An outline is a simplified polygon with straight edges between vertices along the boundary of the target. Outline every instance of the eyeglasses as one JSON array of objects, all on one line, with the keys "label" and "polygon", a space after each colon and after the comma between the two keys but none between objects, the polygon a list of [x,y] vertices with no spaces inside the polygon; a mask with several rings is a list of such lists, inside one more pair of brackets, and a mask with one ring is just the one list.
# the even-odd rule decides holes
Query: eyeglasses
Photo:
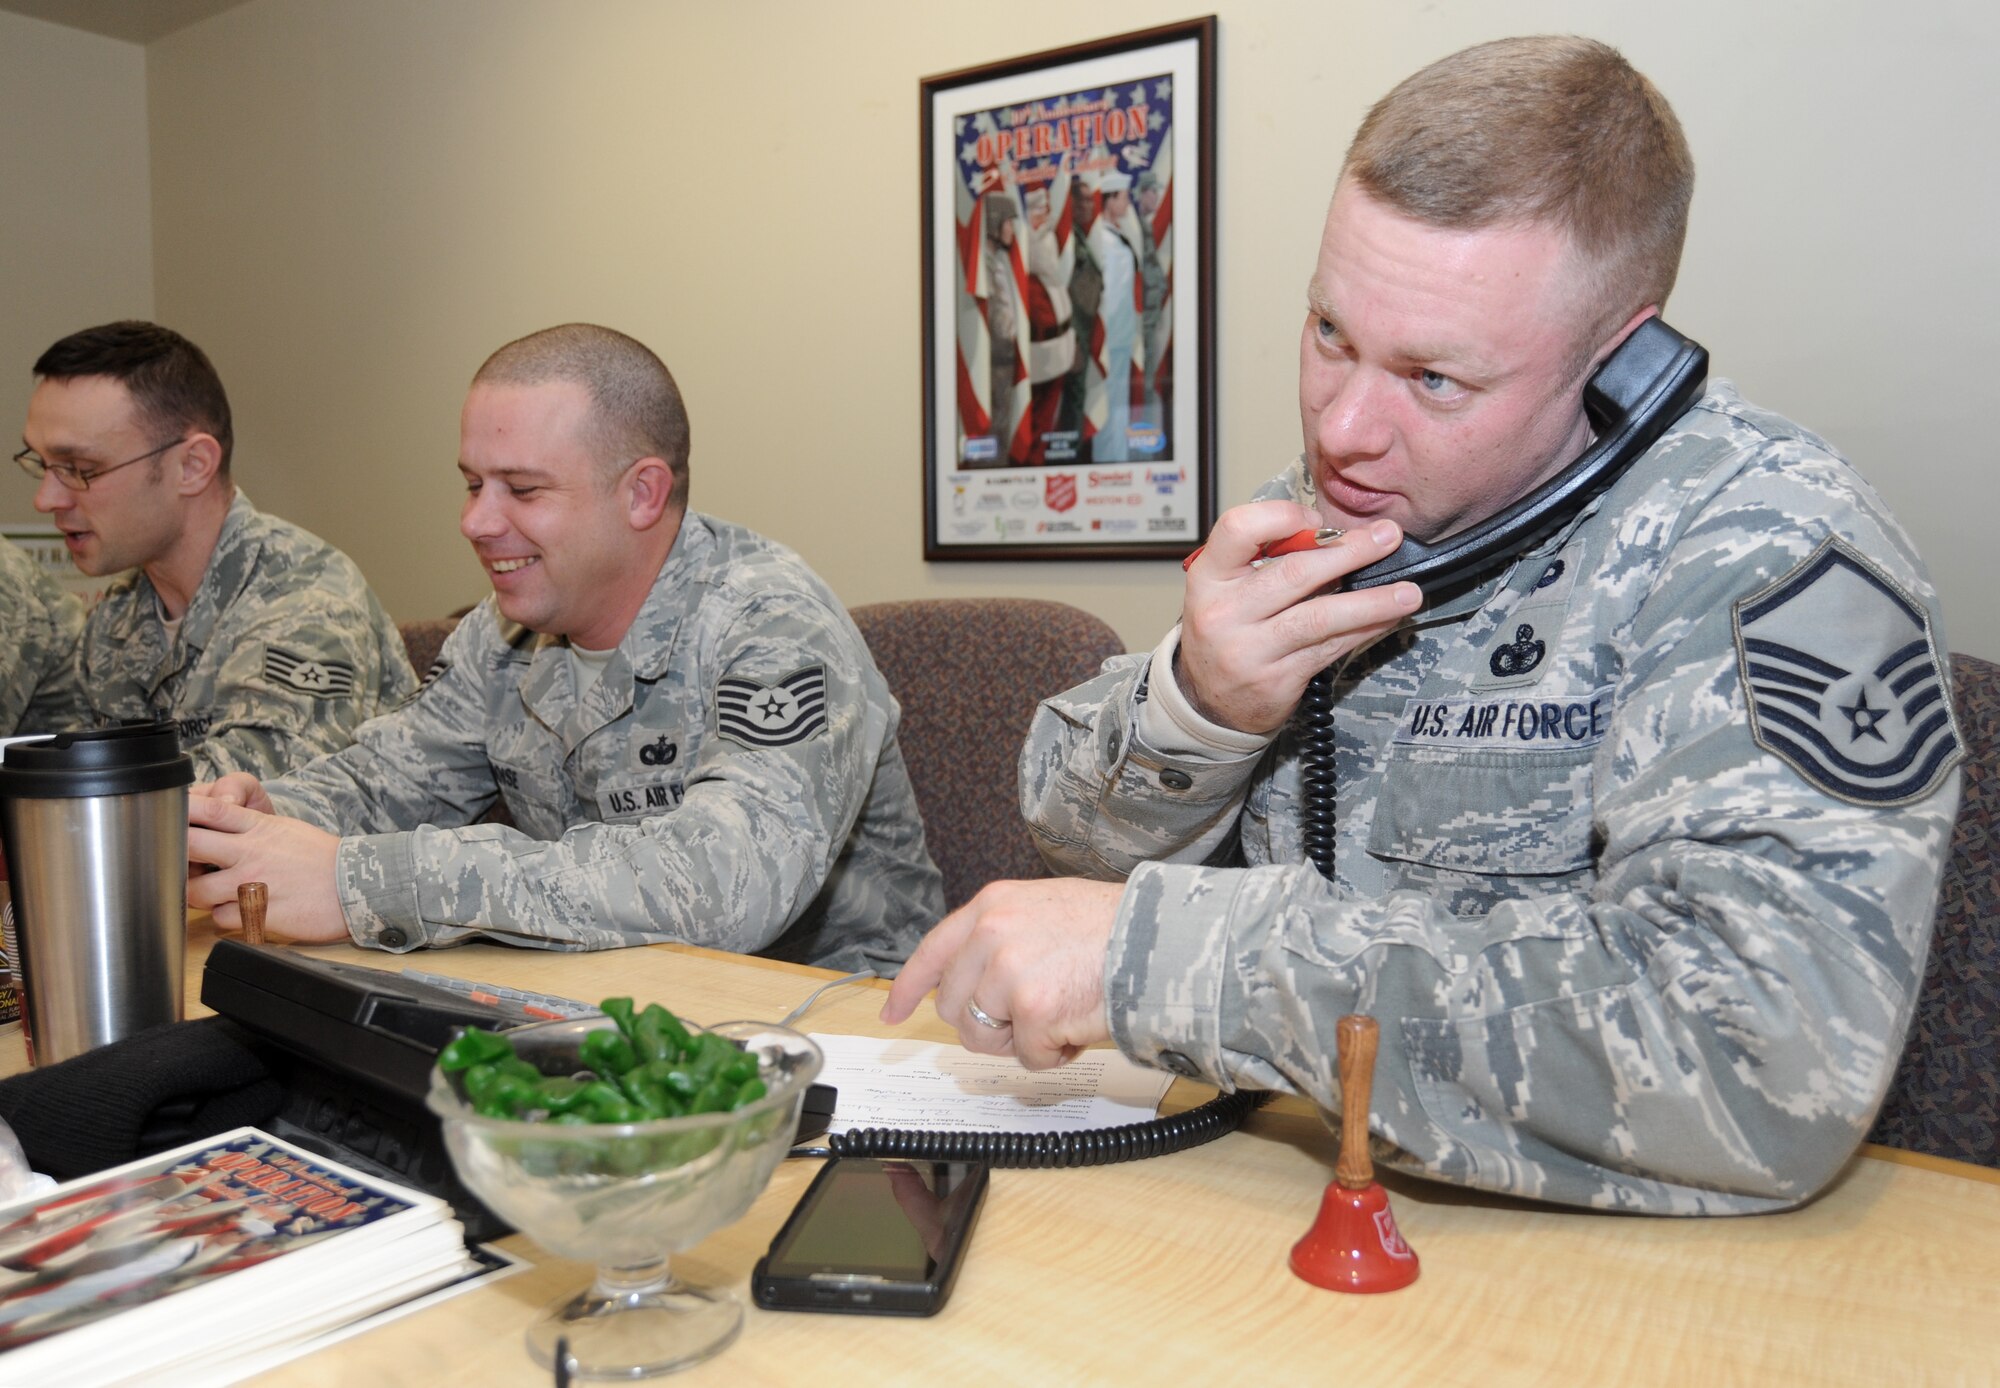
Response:
[{"label": "eyeglasses", "polygon": [[161,445],[139,456],[108,466],[90,471],[84,471],[71,464],[49,462],[34,452],[32,448],[24,448],[12,456],[13,460],[32,477],[39,479],[45,475],[53,474],[60,484],[71,490],[87,491],[92,481],[117,470],[152,458],[188,440],[184,437]]}]

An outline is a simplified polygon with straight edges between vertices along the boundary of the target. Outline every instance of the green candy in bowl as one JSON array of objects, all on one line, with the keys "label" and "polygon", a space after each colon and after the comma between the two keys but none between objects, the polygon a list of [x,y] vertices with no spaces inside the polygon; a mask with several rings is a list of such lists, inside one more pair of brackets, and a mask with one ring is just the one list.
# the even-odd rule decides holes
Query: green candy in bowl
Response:
[{"label": "green candy in bowl", "polygon": [[[672,1275],[668,1259],[743,1216],[790,1146],[806,1091],[822,1066],[821,1052],[807,1037],[778,1025],[734,1021],[706,1029],[676,1025],[664,1042],[657,1026],[636,1029],[630,1007],[616,998],[605,1003],[609,1015],[523,1027],[498,1037],[472,1032],[441,1054],[428,1098],[462,1182],[492,1210],[553,1254],[597,1266],[593,1285],[551,1309],[527,1331],[529,1350],[539,1364],[554,1369],[561,1340],[572,1375],[627,1379],[672,1371],[708,1358],[732,1342],[742,1325],[743,1307],[727,1290],[690,1286]],[[738,1106],[663,1118],[646,1115],[718,1103]]]}]

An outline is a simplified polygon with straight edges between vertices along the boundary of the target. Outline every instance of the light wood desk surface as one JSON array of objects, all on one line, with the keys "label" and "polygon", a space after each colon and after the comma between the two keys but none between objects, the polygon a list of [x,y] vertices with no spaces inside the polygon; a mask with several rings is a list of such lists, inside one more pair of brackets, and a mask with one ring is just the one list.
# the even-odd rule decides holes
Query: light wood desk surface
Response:
[{"label": "light wood desk surface", "polygon": [[[668,1380],[690,1385],[943,1383],[971,1388],[1082,1383],[1614,1384],[1618,1385],[1985,1384],[2000,1382],[2000,1172],[1869,1148],[1823,1197],[1799,1212],[1742,1219],[1675,1221],[1545,1209],[1388,1175],[1398,1224],[1423,1261],[1414,1286],[1385,1296],[1348,1296],[1310,1288],[1285,1267],[1290,1245],[1308,1226],[1336,1157],[1334,1140],[1303,1103],[1281,1099],[1229,1137],[1171,1157],[1075,1171],[998,1171],[951,1304],[932,1320],[764,1312],[747,1304],[750,1271],[820,1163],[787,1161],[747,1217],[676,1260],[690,1280],[731,1286],[748,1308],[743,1336],[718,1358]],[[505,1246],[534,1260],[535,1268],[253,1379],[261,1388],[550,1384],[527,1357],[521,1332],[544,1305],[583,1287],[589,1268],[549,1257],[517,1234]],[[315,954],[390,969],[406,966],[585,999],[627,993],[705,1022],[784,1015],[827,976],[811,970],[667,946],[590,955],[556,955],[477,945],[398,958],[341,947]],[[799,1024],[804,1030],[889,1034],[876,1019],[886,984],[834,989]],[[190,1000],[212,935],[198,920],[189,957]],[[927,1006],[902,1034],[950,1040]],[[0,1074],[20,1068],[19,1033],[0,1038]],[[1179,1084],[1168,1107],[1199,1101],[1204,1092]]]}]

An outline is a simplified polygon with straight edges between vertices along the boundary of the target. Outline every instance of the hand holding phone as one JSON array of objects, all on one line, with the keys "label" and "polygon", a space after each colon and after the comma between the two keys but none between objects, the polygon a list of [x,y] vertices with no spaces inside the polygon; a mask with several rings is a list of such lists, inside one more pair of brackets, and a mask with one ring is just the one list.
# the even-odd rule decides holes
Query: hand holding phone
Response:
[{"label": "hand holding phone", "polygon": [[1306,683],[1316,671],[1396,627],[1420,602],[1420,592],[1409,584],[1359,596],[1342,592],[1346,575],[1389,556],[1403,537],[1397,525],[1384,519],[1343,533],[1326,532],[1310,508],[1290,500],[1265,500],[1233,508],[1218,521],[1201,560],[1189,569],[1173,678],[1188,704],[1207,721],[1247,734],[1273,733],[1290,715]]},{"label": "hand holding phone", "polygon": [[932,1315],[948,1300],[988,1186],[988,1171],[983,1163],[837,1158],[823,1166],[753,1272],[753,1300],[762,1308],[855,1314]]}]

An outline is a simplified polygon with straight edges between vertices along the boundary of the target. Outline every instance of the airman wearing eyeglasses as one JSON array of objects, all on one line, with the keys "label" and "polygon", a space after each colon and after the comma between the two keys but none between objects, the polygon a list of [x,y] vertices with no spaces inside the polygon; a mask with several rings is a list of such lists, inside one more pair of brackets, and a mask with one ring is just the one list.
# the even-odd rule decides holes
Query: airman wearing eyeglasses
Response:
[{"label": "airman wearing eyeglasses", "polygon": [[178,333],[149,323],[124,321],[85,330],[60,340],[38,359],[18,464],[39,481],[34,505],[59,527],[72,560],[83,573],[113,580],[88,617],[76,660],[82,703],[73,722],[82,726],[151,719],[173,720],[203,779],[241,770],[268,777],[348,743],[357,725],[401,700],[416,685],[398,631],[352,560],[314,535],[255,509],[231,479],[232,425],[227,394],[205,353]]}]

